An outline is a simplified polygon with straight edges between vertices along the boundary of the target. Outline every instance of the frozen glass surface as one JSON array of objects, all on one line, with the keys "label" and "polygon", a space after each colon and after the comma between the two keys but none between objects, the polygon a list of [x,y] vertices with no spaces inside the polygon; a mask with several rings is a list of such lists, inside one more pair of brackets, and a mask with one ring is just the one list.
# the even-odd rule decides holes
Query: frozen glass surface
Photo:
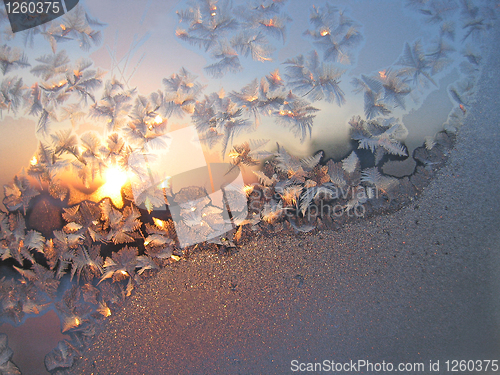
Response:
[{"label": "frozen glass surface", "polygon": [[[3,187],[0,220],[0,333],[0,371],[31,373],[163,373],[286,373],[305,370],[319,372],[336,362],[360,361],[424,364],[424,372],[452,372],[453,360],[463,360],[470,373],[492,372],[499,353],[498,222],[498,106],[499,100],[498,13],[500,5],[496,0],[319,1],[277,0],[107,1],[68,1],[43,3],[6,1],[0,8],[0,182]],[[36,342],[40,350],[29,360],[22,354]],[[380,373],[376,368],[358,368],[359,372]]]}]

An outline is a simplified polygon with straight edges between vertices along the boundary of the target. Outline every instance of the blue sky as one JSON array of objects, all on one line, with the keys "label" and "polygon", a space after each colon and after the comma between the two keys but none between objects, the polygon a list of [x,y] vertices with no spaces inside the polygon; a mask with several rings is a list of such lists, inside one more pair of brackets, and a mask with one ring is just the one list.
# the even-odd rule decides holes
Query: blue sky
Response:
[{"label": "blue sky", "polygon": [[[123,81],[128,80],[129,87],[135,87],[143,95],[163,89],[162,80],[184,67],[198,76],[201,83],[207,86],[204,93],[218,92],[222,87],[227,93],[240,89],[255,78],[259,79],[277,68],[284,74],[284,61],[297,55],[310,53],[315,47],[302,33],[309,28],[309,17],[311,6],[323,7],[325,2],[306,2],[291,0],[283,8],[292,20],[287,25],[287,37],[285,43],[278,40],[271,41],[277,50],[272,56],[273,61],[255,62],[248,58],[241,58],[244,70],[236,74],[228,73],[223,78],[213,79],[202,68],[212,62],[208,54],[176,38],[175,31],[179,24],[179,19],[175,11],[189,8],[187,1],[168,1],[160,0],[136,1],[128,0],[112,1],[86,0],[80,2],[91,15],[108,25],[102,29],[103,41],[100,46],[86,52],[69,43],[61,43],[58,48],[66,49],[73,62],[80,56],[90,57],[96,66],[108,72],[105,80],[115,76]],[[426,49],[439,35],[439,24],[427,23],[419,12],[404,6],[404,2],[392,0],[331,1],[358,25],[364,38],[358,48],[353,50],[354,63],[350,65],[335,65],[346,70],[339,85],[346,95],[346,104],[340,107],[336,103],[316,102],[312,104],[322,110],[316,114],[311,138],[300,144],[287,129],[275,124],[272,118],[264,118],[256,132],[242,136],[236,140],[265,138],[271,140],[269,148],[278,141],[298,156],[305,156],[320,148],[329,149],[329,156],[342,157],[348,152],[349,120],[353,115],[363,115],[363,94],[354,95],[350,81],[362,74],[377,74],[394,64],[402,53],[405,44],[420,40]],[[431,136],[441,129],[443,121],[452,105],[446,90],[431,86],[423,91],[414,90],[406,99],[406,110],[395,108],[392,115],[400,119],[416,110],[427,114],[426,120],[419,124],[414,119],[407,124],[419,129],[409,128],[407,143],[412,148],[422,143],[424,134]],[[26,124],[32,124],[37,119],[18,116],[14,120],[9,113],[4,112],[2,122],[9,127],[0,143],[0,155],[3,164],[10,164],[2,169],[10,173],[28,165],[30,155],[33,151],[26,150],[35,146],[38,139]],[[440,79],[445,79],[447,85],[452,81],[450,77],[459,77],[457,68],[464,47],[458,39],[455,43],[457,51],[455,63],[434,77],[439,86]],[[40,55],[52,53],[50,46],[43,38],[38,37],[35,48],[25,50],[32,67]],[[17,126],[26,147],[16,151],[9,146],[12,126]],[[442,102],[441,106],[429,106],[429,110],[421,107],[430,92],[434,92],[433,103]],[[81,128],[100,131],[103,127],[96,122],[89,121]],[[169,120],[170,127],[189,123],[189,118]],[[20,34],[7,44],[24,48]],[[33,78],[25,70],[14,73],[26,75],[25,83],[31,85]],[[460,26],[459,10],[449,16]],[[121,74],[113,62],[113,58],[120,63]],[[4,175],[1,182],[5,184],[11,177]],[[54,126],[68,127],[68,122]],[[434,112],[443,107],[444,114]],[[234,0],[234,8],[242,3]]]}]

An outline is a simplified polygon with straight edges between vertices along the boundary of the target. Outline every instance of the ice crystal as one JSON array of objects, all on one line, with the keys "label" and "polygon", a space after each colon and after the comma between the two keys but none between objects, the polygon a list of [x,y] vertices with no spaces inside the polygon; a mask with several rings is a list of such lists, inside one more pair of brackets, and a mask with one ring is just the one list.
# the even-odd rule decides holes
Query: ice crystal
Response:
[{"label": "ice crystal", "polygon": [[36,65],[31,69],[31,73],[42,78],[45,82],[46,81],[61,74],[66,73],[69,67],[70,60],[65,50],[63,50],[55,54],[49,55],[44,55],[40,57],[35,59],[35,60],[41,64]]},{"label": "ice crystal", "polygon": [[353,129],[352,139],[359,141],[359,148],[371,150],[374,153],[378,153],[376,160],[377,165],[384,153],[401,156],[408,156],[404,146],[400,143],[398,139],[406,135],[406,131],[404,127],[393,119],[385,124],[381,124],[376,121],[365,122],[358,117],[352,119],[350,123]]},{"label": "ice crystal", "polygon": [[89,18],[82,6],[78,5],[70,12],[69,12],[63,17],[61,27],[61,37],[70,37],[78,41],[81,48],[88,51],[92,45],[98,45],[101,41],[102,37],[100,31],[92,29],[91,25],[95,26],[99,25],[99,21]]},{"label": "ice crystal", "polygon": [[235,103],[229,97],[225,97],[216,93],[212,93],[196,105],[192,118],[197,130],[201,135],[202,139],[213,132],[215,136],[220,136],[220,140],[222,144],[222,154],[225,155],[226,149],[232,142],[235,136],[241,132],[250,130],[253,125],[248,119],[242,117],[243,109]]},{"label": "ice crystal", "polygon": [[3,79],[0,85],[0,111],[5,110],[9,111],[12,110],[15,114],[23,103],[23,97],[26,90],[23,84],[22,78],[14,77],[7,77]]},{"label": "ice crystal", "polygon": [[425,87],[427,81],[423,81],[421,76],[425,77],[428,81],[437,86],[436,82],[431,78],[431,70],[432,68],[431,63],[427,58],[423,50],[422,43],[419,41],[415,41],[411,47],[409,43],[405,43],[404,50],[402,55],[396,64],[404,67],[398,71],[398,76],[411,77],[415,85],[422,85]]},{"label": "ice crystal", "polygon": [[359,166],[359,159],[354,151],[350,153],[348,157],[342,160],[342,167],[345,171],[349,173],[353,173]]},{"label": "ice crystal", "polygon": [[356,22],[348,17],[344,12],[333,6],[328,2],[324,8],[311,7],[310,22],[314,29],[308,30],[304,33],[312,38],[316,46],[324,51],[323,58],[325,61],[338,62],[344,64],[352,64],[352,49],[356,48],[363,39],[362,35]]},{"label": "ice crystal", "polygon": [[129,90],[125,90],[122,83],[114,79],[106,81],[104,91],[100,101],[92,105],[89,110],[89,114],[91,117],[103,119],[106,123],[107,131],[115,131],[119,130],[124,126],[128,119],[127,116],[132,107],[130,103],[132,94],[136,91],[133,89]]},{"label": "ice crystal", "polygon": [[379,78],[383,85],[384,95],[383,99],[387,101],[397,107],[406,108],[404,98],[411,92],[411,88],[400,78],[400,72],[390,69],[382,73]]},{"label": "ice crystal", "polygon": [[269,157],[273,155],[272,153],[258,149],[262,147],[267,144],[269,140],[251,140],[250,142],[246,142],[240,145],[235,145],[229,154],[230,160],[234,166],[243,165],[251,166],[258,165],[261,159]]},{"label": "ice crystal", "polygon": [[446,43],[441,37],[437,43],[436,43],[434,48],[426,54],[428,58],[431,68],[430,74],[433,75],[438,73],[453,62],[449,55],[456,50],[451,46]]},{"label": "ice crystal", "polygon": [[163,83],[165,86],[165,105],[164,116],[168,117],[172,115],[176,115],[182,117],[187,114],[191,114],[193,113],[196,102],[204,87],[199,83],[195,81],[197,77],[193,75],[183,67],[178,74],[172,74],[170,78],[164,78]]},{"label": "ice crystal", "polygon": [[4,76],[11,71],[18,68],[24,68],[30,66],[26,55],[18,49],[14,49],[6,45],[0,46],[0,69]]},{"label": "ice crystal", "polygon": [[281,125],[290,129],[301,142],[305,141],[306,137],[311,135],[315,113],[320,110],[314,107],[307,101],[297,96],[290,92],[280,110],[273,111],[276,118],[276,122]]},{"label": "ice crystal", "polygon": [[3,333],[0,333],[0,370],[3,374],[16,375],[20,375],[21,373],[17,367],[11,360],[14,353],[13,353],[12,349],[8,346],[8,342],[7,335]]},{"label": "ice crystal", "polygon": [[4,185],[4,193],[5,197],[3,202],[10,211],[14,211],[20,208],[22,208],[25,214],[31,199],[39,194],[31,185],[27,177],[20,175],[22,176],[15,176],[13,182],[8,185]]},{"label": "ice crystal", "polygon": [[216,78],[221,78],[228,72],[236,73],[243,69],[241,65],[240,60],[237,53],[229,44],[230,43],[226,41],[218,44],[214,50],[212,54],[213,58],[219,60],[218,62],[211,64],[205,67],[205,71],[209,74]]},{"label": "ice crystal", "polygon": [[270,56],[274,50],[273,47],[268,44],[267,40],[264,35],[259,32],[257,34],[253,33],[246,31],[248,32],[243,32],[237,35],[231,39],[231,46],[242,55],[246,57],[250,56],[253,60],[262,62],[267,61],[271,61]]},{"label": "ice crystal", "polygon": [[77,282],[79,282],[82,271],[85,275],[86,280],[91,281],[95,277],[97,277],[101,275],[103,271],[103,260],[100,254],[100,246],[92,246],[89,250],[84,246],[79,246],[76,251],[72,254],[71,259],[72,266],[71,271],[71,279],[73,279],[74,275],[77,274]]},{"label": "ice crystal", "polygon": [[111,258],[106,258],[103,266],[104,270],[101,280],[102,281],[109,278],[113,278],[113,280],[122,280],[134,276],[138,260],[138,250],[137,248],[125,246],[118,252],[113,253]]},{"label": "ice crystal", "polygon": [[339,86],[340,78],[345,71],[334,68],[332,64],[325,64],[319,61],[319,57],[316,51],[312,51],[310,55],[306,58],[301,55],[296,58],[287,60],[283,63],[288,65],[285,69],[287,73],[287,80],[290,87],[298,93],[308,97],[313,101],[325,99],[328,102],[336,102],[339,106],[345,103],[345,98],[344,93]]},{"label": "ice crystal", "polygon": [[100,204],[101,212],[101,217],[104,222],[104,227],[110,229],[106,236],[103,238],[107,241],[111,241],[116,244],[126,243],[134,241],[134,232],[140,227],[141,223],[138,219],[141,215],[133,205],[127,207],[121,212],[112,206],[110,200],[106,199]]},{"label": "ice crystal", "polygon": [[281,39],[285,43],[287,30],[286,29],[286,24],[292,20],[290,18],[286,13],[282,12],[283,2],[256,1],[256,2],[237,7],[234,11],[241,23],[242,28],[247,29],[256,29],[263,32],[268,35],[277,39]]}]

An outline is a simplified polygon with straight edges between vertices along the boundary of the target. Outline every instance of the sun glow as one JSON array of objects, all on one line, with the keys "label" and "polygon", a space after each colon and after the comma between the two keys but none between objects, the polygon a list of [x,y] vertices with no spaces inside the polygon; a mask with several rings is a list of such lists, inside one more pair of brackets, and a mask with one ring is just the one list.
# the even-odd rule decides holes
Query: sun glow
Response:
[{"label": "sun glow", "polygon": [[123,170],[118,167],[114,166],[107,169],[104,174],[104,183],[95,193],[99,200],[106,197],[110,198],[115,206],[119,208],[123,207],[123,202],[121,194],[121,188],[126,184],[128,180],[127,173]]},{"label": "sun glow", "polygon": [[163,118],[159,115],[158,115],[153,119],[155,120],[153,120],[156,125],[162,124],[163,122]]},{"label": "sun glow", "polygon": [[234,150],[232,151],[227,155],[231,158],[234,159],[239,157],[240,155],[240,153]]},{"label": "sun glow", "polygon": [[112,168],[108,168],[105,174],[106,185],[110,185],[115,187],[115,188],[119,190],[127,181],[127,176],[126,172],[117,167],[110,167]]},{"label": "sun glow", "polygon": [[254,190],[254,186],[252,185],[246,185],[244,186],[243,186],[242,190],[246,195],[250,195],[253,191]]},{"label": "sun glow", "polygon": [[272,18],[267,21],[265,21],[264,20],[263,25],[267,27],[271,27],[275,26],[275,23],[273,19]]},{"label": "sun glow", "polygon": [[109,307],[105,306],[102,310],[98,311],[105,317],[109,317],[111,315],[111,311]]},{"label": "sun glow", "polygon": [[153,221],[158,228],[163,229],[165,226],[165,222],[157,218],[153,217]]}]

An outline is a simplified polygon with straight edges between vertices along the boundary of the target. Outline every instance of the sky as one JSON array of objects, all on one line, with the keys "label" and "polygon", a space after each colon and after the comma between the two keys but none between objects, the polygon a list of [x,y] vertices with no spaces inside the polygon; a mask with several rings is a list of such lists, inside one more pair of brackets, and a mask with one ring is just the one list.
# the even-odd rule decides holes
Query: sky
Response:
[{"label": "sky", "polygon": [[[203,72],[203,66],[210,62],[208,54],[175,38],[174,32],[179,23],[175,11],[187,8],[186,1],[148,1],[146,8],[133,2],[124,2],[118,17],[113,6],[109,4],[103,7],[100,2],[88,0],[86,4],[91,11],[109,24],[105,33],[105,45],[116,48],[118,57],[125,57],[134,40],[147,37],[142,47],[136,50],[128,66],[130,72],[134,69],[141,56],[145,56],[129,82],[143,94],[162,88],[161,79],[184,67],[198,76],[202,83],[208,85],[206,93],[224,88],[226,92],[238,89],[278,68],[283,72],[283,62],[300,54],[308,54],[315,47],[302,34],[309,26],[309,7],[298,1],[290,1],[286,9],[292,20],[289,24],[286,43],[275,43],[278,49],[273,57],[274,61],[265,63],[244,61],[245,70],[237,74],[229,74],[220,79],[214,79]],[[362,95],[352,95],[349,81],[355,76],[377,72],[393,64],[401,54],[405,43],[419,39],[430,41],[435,31],[427,25],[422,25],[416,17],[403,7],[403,1],[334,1],[334,5],[343,10],[362,27],[364,39],[352,66],[341,66],[348,69],[341,81],[341,87],[349,98],[345,106],[339,107],[330,103],[318,105],[322,110],[316,117],[311,142],[299,143],[271,121],[264,119],[262,127],[254,134],[255,138],[267,138],[280,141],[303,157],[313,153],[317,147],[326,148],[325,142],[335,147],[330,156],[341,157],[348,152],[349,127],[347,122],[355,114],[361,114],[363,110]],[[107,67],[112,63],[107,49],[102,48],[92,54],[93,61]],[[430,136],[441,126],[442,122],[428,127]],[[326,2],[312,3],[321,6]],[[127,28],[122,27],[126,22]]]},{"label": "sky", "polygon": [[[273,61],[257,62],[247,58],[241,58],[244,69],[236,74],[230,72],[221,78],[213,78],[204,71],[204,66],[214,62],[208,53],[177,38],[175,32],[178,27],[187,27],[180,23],[176,11],[189,9],[188,1],[156,0],[140,1],[125,0],[117,1],[81,0],[81,4],[91,16],[106,24],[101,30],[103,43],[87,52],[67,42],[57,48],[66,49],[73,62],[79,57],[91,58],[95,66],[107,72],[104,80],[116,77],[143,95],[163,89],[162,79],[169,77],[184,67],[197,76],[199,81],[205,86],[204,95],[224,89],[227,94],[235,91],[277,69],[284,75],[284,62],[301,54],[308,55],[315,47],[303,32],[310,28],[309,15],[313,5],[320,9],[326,4],[323,0],[315,3],[290,0],[283,9],[289,16],[285,41],[269,38],[276,51],[271,56]],[[350,152],[348,121],[355,115],[363,115],[363,94],[354,94],[351,80],[362,75],[378,74],[394,65],[403,51],[405,44],[420,40],[425,48],[439,35],[439,25],[426,22],[416,11],[404,6],[404,2],[392,0],[331,1],[359,26],[364,40],[352,51],[352,64],[333,64],[345,72],[338,83],[346,96],[346,103],[340,107],[336,103],[314,102],[314,106],[320,110],[316,115],[311,136],[302,143],[286,129],[274,123],[272,117],[264,117],[255,132],[237,137],[235,142],[251,139],[269,139],[268,149],[272,151],[277,141],[299,157],[311,155],[320,149],[325,150],[326,156],[340,159]],[[408,128],[407,144],[411,150],[422,143],[425,136],[432,136],[441,129],[453,105],[446,88],[460,77],[458,71],[459,53],[466,47],[457,42],[457,58],[449,67],[434,77],[437,85],[421,90],[414,90],[406,99],[406,110],[395,108],[392,114]],[[28,165],[39,140],[50,141],[50,136],[42,137],[34,131],[37,118],[3,111],[0,121],[0,158],[1,166],[0,181],[2,185],[10,181],[15,173]],[[24,50],[32,67],[36,64],[35,58],[52,52],[49,44],[38,35],[34,48],[25,48],[21,35],[17,34],[12,41],[2,37],[1,42]],[[88,118],[74,130],[81,133],[90,129],[105,135],[104,125]],[[173,130],[190,124],[189,118],[169,119],[169,128]],[[29,87],[36,79],[25,69],[14,72],[25,78],[25,84]],[[72,127],[67,121],[53,124],[53,130]],[[460,25],[458,10],[452,17]],[[243,3],[234,0],[234,8]],[[432,101],[425,100],[432,93]]]}]

